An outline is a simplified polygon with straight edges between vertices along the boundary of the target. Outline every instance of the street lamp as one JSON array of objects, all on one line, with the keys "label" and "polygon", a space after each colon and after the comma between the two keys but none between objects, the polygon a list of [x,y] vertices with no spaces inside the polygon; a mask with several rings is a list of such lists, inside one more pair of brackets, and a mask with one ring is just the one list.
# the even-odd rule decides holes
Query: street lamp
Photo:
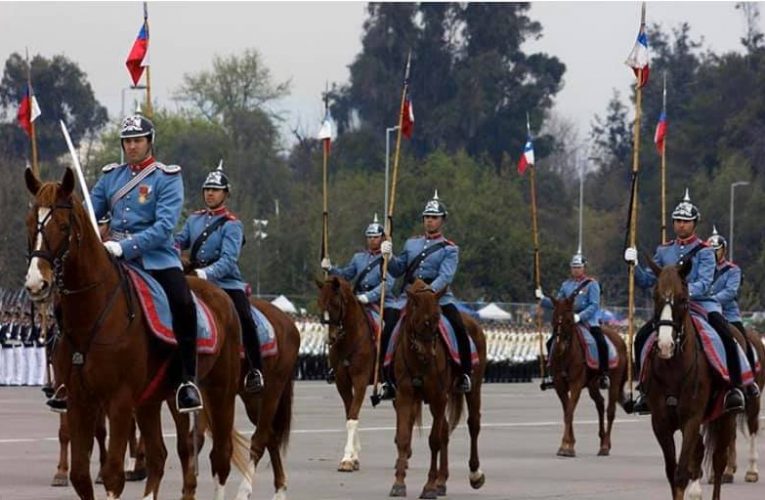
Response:
[{"label": "street lamp", "polygon": [[733,262],[733,249],[734,227],[734,210],[735,188],[738,186],[750,185],[748,181],[737,181],[730,184],[730,220],[729,239],[728,243],[729,247],[728,249],[729,253],[729,260]]},{"label": "street lamp", "polygon": [[387,217],[388,212],[389,196],[389,171],[390,149],[390,133],[398,130],[399,126],[395,126],[386,128],[386,147],[385,170],[385,184],[384,207],[384,217]]},{"label": "street lamp", "polygon": [[260,289],[261,253],[261,244],[262,240],[266,239],[268,235],[265,231],[268,224],[268,220],[258,219],[253,219],[254,233],[257,248],[256,251],[256,296],[260,298]]}]

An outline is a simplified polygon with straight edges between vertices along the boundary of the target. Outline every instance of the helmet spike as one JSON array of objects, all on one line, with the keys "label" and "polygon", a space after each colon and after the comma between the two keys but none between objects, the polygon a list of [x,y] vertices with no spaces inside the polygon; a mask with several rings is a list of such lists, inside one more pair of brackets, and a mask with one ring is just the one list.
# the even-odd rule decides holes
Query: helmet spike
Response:
[{"label": "helmet spike", "polygon": [[375,212],[373,219],[373,223],[375,224],[379,224],[378,214],[376,213]]},{"label": "helmet spike", "polygon": [[433,199],[435,200],[439,200],[438,192],[437,189],[435,189]]},{"label": "helmet spike", "polygon": [[140,115],[144,114],[143,113],[142,108],[140,102],[137,102],[136,105],[135,114]]},{"label": "helmet spike", "polygon": [[718,236],[719,234],[716,228],[716,225],[713,224],[713,227],[712,236]]},{"label": "helmet spike", "polygon": [[219,162],[218,166],[216,170],[221,171],[223,171],[223,159],[222,157],[219,161]]},{"label": "helmet spike", "polygon": [[689,193],[689,189],[686,187],[683,199],[684,203],[685,202],[691,203],[691,199]]}]

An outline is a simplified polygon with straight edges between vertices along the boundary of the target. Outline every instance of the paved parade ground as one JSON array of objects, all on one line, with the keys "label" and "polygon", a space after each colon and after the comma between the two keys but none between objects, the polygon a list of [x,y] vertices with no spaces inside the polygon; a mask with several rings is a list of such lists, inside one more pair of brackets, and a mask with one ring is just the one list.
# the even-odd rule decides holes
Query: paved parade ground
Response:
[{"label": "paved parade ground", "polygon": [[[540,392],[537,383],[529,384],[484,384],[483,425],[479,445],[482,470],[486,473],[486,485],[480,490],[471,490],[467,480],[468,436],[464,424],[453,433],[450,450],[451,475],[448,484],[448,497],[464,499],[592,499],[647,500],[669,498],[660,451],[651,431],[649,417],[632,417],[618,409],[611,457],[597,457],[597,422],[594,408],[589,399],[583,395],[576,417],[577,458],[555,457],[562,431],[560,406],[553,392]],[[395,418],[390,402],[372,409],[367,400],[361,414],[361,470],[352,474],[335,472],[345,442],[345,428],[340,400],[334,387],[322,382],[297,382],[296,386],[295,413],[290,448],[286,459],[289,498],[302,500],[386,498],[393,480]],[[49,488],[58,457],[57,427],[58,417],[44,409],[42,392],[37,387],[1,387],[0,392],[0,500],[77,498],[72,488]],[[409,498],[417,498],[425,481],[428,458],[426,417],[423,432],[415,438],[407,481]],[[161,498],[180,498],[180,475],[171,420],[167,413],[164,423],[169,456],[160,493]],[[743,483],[745,449],[743,440],[739,439],[739,470],[734,484],[723,486],[723,497],[739,500],[765,499],[765,485]],[[260,464],[254,498],[263,499],[272,497],[270,465],[265,458]],[[209,447],[202,451],[198,499],[213,498],[208,457]],[[128,483],[122,499],[141,499],[142,483]],[[229,479],[226,498],[234,498],[240,477],[236,470]],[[250,427],[240,406],[237,416],[237,429],[249,432]],[[758,443],[759,456],[765,461],[765,440],[761,437]],[[711,487],[704,484],[704,498],[711,498]],[[104,488],[97,486],[98,498],[105,498]]]}]

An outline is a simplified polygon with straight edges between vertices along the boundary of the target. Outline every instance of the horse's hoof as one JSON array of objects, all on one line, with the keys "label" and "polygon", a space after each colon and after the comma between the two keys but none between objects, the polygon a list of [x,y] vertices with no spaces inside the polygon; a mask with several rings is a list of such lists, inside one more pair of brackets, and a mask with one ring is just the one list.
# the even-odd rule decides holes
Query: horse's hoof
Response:
[{"label": "horse's hoof", "polygon": [[598,456],[609,456],[610,454],[610,449],[608,448],[601,448],[598,453]]},{"label": "horse's hoof", "polygon": [[360,462],[358,459],[354,459],[353,462],[353,470],[356,471],[360,470]]},{"label": "horse's hoof", "polygon": [[470,480],[470,484],[473,489],[479,489],[484,485],[485,481],[485,474],[481,471],[479,476],[475,478],[471,477]]},{"label": "horse's hoof", "polygon": [[733,474],[729,473],[724,473],[722,474],[721,483],[724,484],[728,484],[733,483],[734,479],[734,478]]},{"label": "horse's hoof", "polygon": [[428,489],[424,488],[420,496],[418,497],[421,499],[431,499],[433,500],[438,498],[438,494],[436,489]]},{"label": "horse's hoof", "polygon": [[750,483],[758,482],[758,472],[752,471],[747,471],[746,475],[745,476],[745,482],[752,482]]},{"label": "horse's hoof", "polygon": [[557,456],[566,457],[575,457],[575,450],[566,448],[560,447],[557,453]]},{"label": "horse's hoof", "polygon": [[437,485],[436,490],[437,496],[446,496],[446,493],[447,489],[445,484],[441,485]]},{"label": "horse's hoof", "polygon": [[103,479],[101,474],[100,471],[95,479],[95,484],[104,484],[103,481]]},{"label": "horse's hoof", "polygon": [[353,462],[349,460],[344,460],[339,465],[337,470],[341,472],[352,472],[355,470]]},{"label": "horse's hoof", "polygon": [[69,485],[69,483],[67,475],[63,473],[56,473],[51,483],[52,488],[53,487],[65,487]]},{"label": "horse's hoof", "polygon": [[126,481],[141,481],[147,478],[147,472],[145,468],[141,468],[134,470],[130,471],[126,471],[125,474]]},{"label": "horse's hoof", "polygon": [[405,484],[397,485],[399,484],[394,484],[391,489],[389,495],[391,497],[406,497],[406,488]]}]

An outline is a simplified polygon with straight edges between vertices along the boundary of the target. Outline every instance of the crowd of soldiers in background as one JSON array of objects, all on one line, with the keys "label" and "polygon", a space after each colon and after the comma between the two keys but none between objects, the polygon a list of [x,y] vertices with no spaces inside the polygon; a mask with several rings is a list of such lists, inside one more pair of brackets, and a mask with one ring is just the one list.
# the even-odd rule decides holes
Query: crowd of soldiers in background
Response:
[{"label": "crowd of soldiers in background", "polygon": [[[2,345],[2,351],[0,355],[0,386],[44,385],[47,379],[46,370],[46,340],[41,333],[41,315],[36,313],[35,322],[32,321],[32,311],[30,304],[23,291],[0,290],[0,341]],[[55,323],[50,318],[48,322],[51,326],[47,339],[55,334]]]}]

